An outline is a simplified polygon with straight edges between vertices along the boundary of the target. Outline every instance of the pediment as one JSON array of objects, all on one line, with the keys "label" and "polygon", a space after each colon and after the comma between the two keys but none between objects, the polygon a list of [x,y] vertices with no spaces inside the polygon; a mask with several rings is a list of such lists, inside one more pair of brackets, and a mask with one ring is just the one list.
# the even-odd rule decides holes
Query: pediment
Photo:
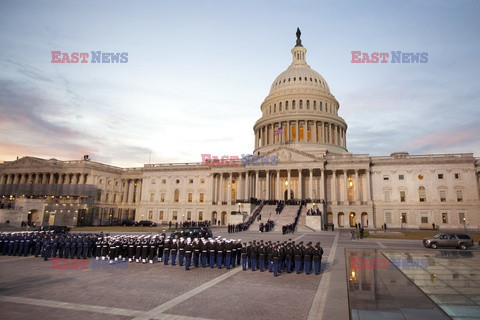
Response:
[{"label": "pediment", "polygon": [[324,158],[317,157],[309,153],[285,146],[280,146],[272,150],[263,155],[268,156],[277,156],[279,163],[302,162],[313,162],[318,161]]},{"label": "pediment", "polygon": [[7,162],[6,161],[4,165],[9,167],[10,168],[24,168],[26,167],[31,168],[35,168],[51,166],[59,160],[52,159],[48,160],[32,157],[27,156],[13,161]]}]

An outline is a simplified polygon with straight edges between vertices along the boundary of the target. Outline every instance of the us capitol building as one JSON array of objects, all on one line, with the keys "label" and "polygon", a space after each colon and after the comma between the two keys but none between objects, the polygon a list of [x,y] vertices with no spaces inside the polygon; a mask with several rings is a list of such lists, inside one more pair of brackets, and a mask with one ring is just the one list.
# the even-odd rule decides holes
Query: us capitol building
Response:
[{"label": "us capitol building", "polygon": [[[122,168],[91,161],[85,156],[83,160],[66,161],[25,157],[0,164],[0,223],[7,222],[18,226],[23,221],[37,226],[50,224],[87,225],[130,219],[137,220],[150,220],[160,223],[207,220],[217,225],[243,222],[257,206],[249,199],[274,200],[307,200],[299,220],[299,228],[321,230],[332,224],[337,228],[352,228],[358,223],[369,229],[381,229],[385,224],[390,228],[439,228],[480,229],[480,160],[471,153],[450,154],[411,155],[404,151],[387,156],[375,156],[348,153],[346,140],[347,124],[339,114],[339,104],[324,78],[306,63],[306,48],[302,46],[298,29],[296,46],[291,51],[293,63],[272,82],[269,93],[261,105],[261,116],[253,126],[255,140],[253,154],[262,157],[278,157],[278,163],[216,166],[199,163],[180,163],[147,164],[138,168]],[[299,205],[288,205],[280,216],[278,223],[291,223]],[[276,206],[268,204],[262,208],[263,221],[267,219]],[[313,209],[322,215],[307,216],[307,209]]]}]

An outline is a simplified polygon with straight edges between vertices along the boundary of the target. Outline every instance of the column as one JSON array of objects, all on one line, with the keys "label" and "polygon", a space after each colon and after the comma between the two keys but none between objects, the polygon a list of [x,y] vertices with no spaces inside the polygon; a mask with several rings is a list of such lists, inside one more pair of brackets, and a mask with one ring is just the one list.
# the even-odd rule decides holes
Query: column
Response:
[{"label": "column", "polygon": [[324,190],[325,182],[325,170],[320,169],[320,177],[319,194],[319,198],[324,200],[325,202],[326,200],[326,198]]},{"label": "column", "polygon": [[313,169],[309,169],[309,197],[312,201],[314,199],[313,194]]},{"label": "column", "polygon": [[140,203],[141,199],[142,185],[142,180],[138,180],[136,188],[136,203]]},{"label": "column", "polygon": [[299,169],[298,172],[299,177],[298,184],[299,188],[298,189],[299,195],[299,199],[301,200],[303,199],[302,180],[302,169]]},{"label": "column", "polygon": [[313,122],[312,131],[313,129],[312,134],[312,141],[314,142],[318,142],[317,135],[317,122],[315,121]]},{"label": "column", "polygon": [[296,124],[296,140],[298,143],[299,139],[299,122],[297,119]]},{"label": "column", "polygon": [[304,120],[304,126],[303,124],[304,131],[303,129],[304,133],[304,141],[307,142],[308,142],[308,121],[306,120]]},{"label": "column", "polygon": [[245,200],[249,200],[250,198],[249,194],[250,186],[250,181],[249,172],[248,169],[245,173],[245,188],[244,193],[245,191],[244,198]]},{"label": "column", "polygon": [[275,138],[274,133],[275,129],[274,124],[271,124],[270,127],[271,127],[270,134],[270,144],[274,144],[274,140]]},{"label": "column", "polygon": [[366,201],[371,201],[371,194],[370,187],[371,189],[370,180],[370,171],[368,168],[365,173],[366,179],[367,194],[367,198]]},{"label": "column", "polygon": [[229,182],[228,190],[227,195],[228,199],[227,200],[227,204],[231,204],[232,202],[232,196],[233,180],[233,173],[231,172],[228,174],[230,175]]},{"label": "column", "polygon": [[241,195],[243,195],[242,189],[243,187],[242,177],[242,173],[240,172],[238,173],[237,186],[236,198],[235,201],[237,202],[241,199]]},{"label": "column", "polygon": [[266,200],[270,200],[270,172],[268,169],[266,172]]},{"label": "column", "polygon": [[335,170],[331,170],[333,171],[332,180],[332,205],[337,205],[336,190],[336,172]]},{"label": "column", "polygon": [[321,134],[320,141],[323,143],[325,143],[325,131],[324,122],[321,122]]},{"label": "column", "polygon": [[128,180],[128,197],[127,201],[128,203],[132,203],[133,201],[133,192],[134,184],[132,180]]},{"label": "column", "polygon": [[255,171],[255,198],[258,199],[260,198],[259,185],[259,171],[257,171],[259,170]]},{"label": "column", "polygon": [[348,204],[348,175],[347,170],[343,170],[344,176],[344,203],[345,205]]},{"label": "column", "polygon": [[211,192],[212,196],[211,195],[212,203],[216,202],[216,197],[215,199],[216,193],[215,191],[216,183],[215,173],[212,173],[212,188]]},{"label": "column", "polygon": [[355,170],[355,177],[354,194],[354,200],[357,204],[360,199],[359,198],[359,183],[358,185],[359,177],[358,170]]},{"label": "column", "polygon": [[224,182],[223,173],[220,173],[219,176],[220,180],[219,193],[219,198],[220,204],[223,204],[224,198]]},{"label": "column", "polygon": [[279,200],[281,199],[280,188],[280,170],[277,170],[276,173],[277,173],[276,176],[276,199]]},{"label": "column", "polygon": [[290,200],[291,198],[291,171],[289,168],[287,171],[287,200]]}]

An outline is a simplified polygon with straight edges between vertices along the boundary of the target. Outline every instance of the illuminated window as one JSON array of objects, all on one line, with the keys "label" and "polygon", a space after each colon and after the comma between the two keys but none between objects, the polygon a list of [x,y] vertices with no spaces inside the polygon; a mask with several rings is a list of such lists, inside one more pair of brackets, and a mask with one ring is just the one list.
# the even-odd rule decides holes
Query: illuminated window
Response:
[{"label": "illuminated window", "polygon": [[159,220],[163,220],[164,218],[164,211],[159,211]]},{"label": "illuminated window", "polygon": [[204,201],[204,193],[200,193],[199,200],[199,202],[203,203]]},{"label": "illuminated window", "polygon": [[200,211],[198,214],[198,220],[201,221],[203,220],[203,212]]},{"label": "illuminated window", "polygon": [[192,202],[193,194],[192,193],[188,193],[188,202]]},{"label": "illuminated window", "polygon": [[465,224],[466,222],[465,214],[463,213],[459,213],[459,223],[461,224]]},{"label": "illuminated window", "polygon": [[443,224],[447,224],[448,222],[448,213],[442,213],[442,222]]},{"label": "illuminated window", "polygon": [[303,126],[300,126],[299,129],[299,139],[300,141],[304,141],[304,130]]},{"label": "illuminated window", "polygon": [[172,214],[172,220],[176,221],[178,218],[178,212],[177,211],[173,211]]},{"label": "illuminated window", "polygon": [[296,138],[296,127],[294,124],[291,128],[292,134],[292,140],[294,140],[295,142]]},{"label": "illuminated window", "polygon": [[175,189],[174,194],[174,202],[179,202],[179,190],[177,189]]},{"label": "illuminated window", "polygon": [[148,220],[152,220],[153,218],[153,211],[151,210],[149,210],[148,215]]}]

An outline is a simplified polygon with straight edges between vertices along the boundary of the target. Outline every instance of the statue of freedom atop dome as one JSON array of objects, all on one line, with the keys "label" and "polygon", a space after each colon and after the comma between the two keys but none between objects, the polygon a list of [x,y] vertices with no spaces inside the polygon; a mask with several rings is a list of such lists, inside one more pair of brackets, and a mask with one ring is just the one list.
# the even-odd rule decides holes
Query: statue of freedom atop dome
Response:
[{"label": "statue of freedom atop dome", "polygon": [[299,28],[297,27],[296,35],[297,39],[296,42],[296,46],[302,46],[300,36],[301,36],[301,32]]}]

